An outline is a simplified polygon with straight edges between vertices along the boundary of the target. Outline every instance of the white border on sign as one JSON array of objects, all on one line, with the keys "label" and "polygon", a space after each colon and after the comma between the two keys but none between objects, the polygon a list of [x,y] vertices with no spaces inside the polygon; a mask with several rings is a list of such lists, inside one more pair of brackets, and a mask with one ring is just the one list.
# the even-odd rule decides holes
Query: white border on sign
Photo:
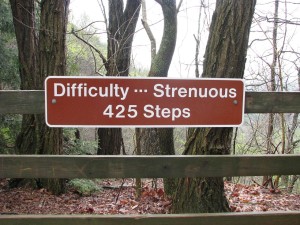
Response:
[{"label": "white border on sign", "polygon": [[[157,77],[127,77],[99,76],[49,76],[44,80],[45,94],[45,119],[47,126],[55,128],[112,128],[155,128],[169,128],[200,127],[238,127],[244,124],[245,99],[245,84],[244,79],[231,78],[199,78],[185,79],[179,78]],[[243,96],[242,115],[242,119],[240,124],[232,125],[192,125],[188,124],[176,125],[51,125],[48,123],[47,102],[47,81],[50,79],[58,79],[56,78],[63,79],[119,79],[127,79],[136,80],[140,79],[159,80],[190,80],[188,81],[198,80],[196,81],[203,80],[227,81],[239,81],[243,83]]]}]

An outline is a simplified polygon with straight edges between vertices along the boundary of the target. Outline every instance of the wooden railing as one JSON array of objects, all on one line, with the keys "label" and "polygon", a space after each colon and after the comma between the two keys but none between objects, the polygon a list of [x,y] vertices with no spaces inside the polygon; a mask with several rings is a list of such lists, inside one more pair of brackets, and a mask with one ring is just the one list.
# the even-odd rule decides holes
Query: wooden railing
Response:
[{"label": "wooden railing", "polygon": [[275,174],[282,175],[300,174],[300,155],[289,155],[229,156],[222,155],[206,156],[201,155],[193,156],[98,156],[89,156],[41,155],[1,155],[0,160],[0,178],[161,178],[163,174],[163,178],[182,177],[215,177],[273,175]]},{"label": "wooden railing", "polygon": [[1,225],[76,225],[137,225],[135,224],[142,225],[299,225],[299,212],[279,212],[273,213],[265,212],[263,213],[227,213],[193,214],[183,214],[161,215],[130,215],[126,216],[122,215],[113,215],[109,216],[105,215],[101,216],[93,215],[12,215],[0,215],[0,221]]},{"label": "wooden railing", "polygon": [[[300,155],[295,155],[217,156],[102,156],[30,155],[0,155],[0,178],[122,178],[141,177],[154,178],[165,177],[214,177],[270,175],[275,174],[282,175],[295,175],[300,174]],[[197,225],[279,225],[300,225],[300,211],[288,212],[236,213],[186,214],[160,215],[112,215],[108,216],[96,215],[0,215],[0,225],[32,225],[36,224],[51,225],[61,225],[65,224],[80,225],[112,224],[119,225],[132,225],[137,224],[146,225]],[[287,113],[300,112],[300,92],[284,93],[273,93],[267,92],[263,93],[246,92],[245,113]],[[44,113],[44,91],[0,91],[0,114],[16,113],[21,114],[37,114]]]},{"label": "wooden railing", "polygon": [[[245,113],[287,113],[300,112],[300,92],[246,92],[245,97]],[[19,91],[0,91],[0,114],[5,114],[9,113],[16,114],[39,114],[44,113],[44,98],[44,91]]]}]

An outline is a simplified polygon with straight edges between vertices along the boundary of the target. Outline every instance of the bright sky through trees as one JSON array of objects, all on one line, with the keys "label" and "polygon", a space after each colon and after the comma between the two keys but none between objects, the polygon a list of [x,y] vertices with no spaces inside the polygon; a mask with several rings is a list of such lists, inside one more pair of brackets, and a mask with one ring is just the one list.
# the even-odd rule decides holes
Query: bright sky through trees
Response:
[{"label": "bright sky through trees", "polygon": [[[193,1],[183,1],[178,17],[178,33],[177,46],[169,73],[169,76],[174,77],[194,77],[194,69],[190,65],[194,63],[195,53],[195,39],[193,35],[197,35],[199,7],[199,1],[191,0]],[[86,24],[93,21],[103,21],[103,18],[99,4],[101,4],[101,0],[91,0],[87,1],[77,0],[72,0],[70,5],[71,15],[71,21],[77,24],[85,23]],[[150,42],[146,33],[140,21],[138,21],[137,30],[133,45],[133,62],[136,67],[144,67],[149,68],[151,63],[150,46]],[[163,17],[161,8],[154,0],[146,1],[147,7],[147,14],[148,22],[155,36],[158,48],[161,39],[163,28]],[[204,28],[203,38],[201,44],[202,49],[199,56],[202,57],[204,53],[208,32],[207,27],[207,20]],[[105,32],[105,27],[104,23],[98,23],[94,25],[101,29],[101,32]],[[99,38],[103,41],[106,41],[106,36],[102,33]],[[210,20],[211,15],[210,14],[208,19]],[[106,4],[106,0],[102,2]],[[209,12],[212,13],[211,9]]]},{"label": "bright sky through trees", "polygon": [[[200,40],[199,62],[200,68],[200,73],[208,35],[209,31],[209,25],[214,8],[214,1],[184,0],[180,8],[178,15],[178,35],[176,48],[169,72],[169,77],[174,77],[191,78],[195,77],[195,51],[196,41],[195,37]],[[255,81],[251,74],[257,74],[262,67],[266,66],[266,62],[271,62],[270,54],[273,47],[271,42],[273,21],[274,3],[267,0],[258,0],[251,32],[249,44],[252,44],[248,50],[247,63],[245,74]],[[279,48],[283,47],[283,51],[291,51],[300,52],[300,30],[300,19],[298,13],[300,10],[300,4],[296,1],[286,2],[282,1],[280,4],[279,16],[281,21],[285,20],[292,21],[293,24],[284,25],[284,23],[279,23],[278,36],[278,42]],[[70,20],[80,27],[88,24],[94,21],[102,21],[93,24],[93,27],[100,29],[98,36],[102,42],[106,42],[105,27],[103,15],[101,8],[101,0],[91,0],[87,1],[77,0],[72,0],[70,5],[71,15]],[[140,20],[139,19],[137,27],[137,33],[134,39],[132,56],[133,60],[133,65],[137,68],[144,68],[149,69],[151,61],[150,46],[150,42]],[[158,48],[163,29],[163,16],[160,6],[153,0],[146,0],[148,22],[154,34]],[[299,54],[291,53],[285,53],[283,61],[287,75],[293,78],[286,82],[293,83],[295,80],[294,67],[293,63],[287,62],[299,60]],[[201,13],[201,18],[200,23],[198,26],[199,12]],[[201,8],[201,2],[205,2],[205,6]],[[196,35],[200,29],[200,36]],[[107,0],[102,2],[107,5]]]}]

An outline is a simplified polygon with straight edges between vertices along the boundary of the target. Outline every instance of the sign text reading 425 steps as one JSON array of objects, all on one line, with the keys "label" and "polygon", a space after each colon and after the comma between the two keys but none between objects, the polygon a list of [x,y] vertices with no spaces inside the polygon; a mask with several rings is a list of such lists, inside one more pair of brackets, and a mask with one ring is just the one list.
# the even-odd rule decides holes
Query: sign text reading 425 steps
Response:
[{"label": "sign text reading 425 steps", "polygon": [[64,77],[56,76],[54,77],[48,77],[45,82],[46,112],[46,121],[49,126],[56,127],[70,127],[74,126],[89,127],[119,127],[123,126],[146,127],[209,126],[237,126],[241,124],[243,120],[244,104],[244,85],[243,80],[233,79],[174,79],[152,78],[88,77]]}]

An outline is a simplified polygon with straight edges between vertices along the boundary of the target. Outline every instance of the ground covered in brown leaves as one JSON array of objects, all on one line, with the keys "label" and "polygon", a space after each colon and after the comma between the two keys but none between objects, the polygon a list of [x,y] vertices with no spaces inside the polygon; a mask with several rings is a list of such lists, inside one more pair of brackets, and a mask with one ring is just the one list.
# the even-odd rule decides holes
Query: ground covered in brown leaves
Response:
[{"label": "ground covered in brown leaves", "polygon": [[[151,180],[144,180],[141,197],[137,199],[133,179],[119,180],[100,180],[96,182],[102,189],[87,196],[83,196],[77,193],[71,186],[66,193],[56,197],[44,189],[33,189],[27,187],[8,189],[8,182],[5,178],[0,181],[0,214],[164,214],[169,212],[171,205],[171,200],[165,196],[163,189],[161,180],[158,181],[158,186],[154,188]],[[225,184],[226,193],[229,200],[232,211],[240,212],[253,211],[300,211],[300,195],[293,194],[289,194],[275,190],[265,189],[257,185],[249,186],[227,182]]]},{"label": "ground covered in brown leaves", "polygon": [[265,211],[300,211],[300,195],[287,193],[279,190],[264,188],[255,184],[248,186],[249,185],[236,184],[228,182],[225,182],[225,187],[228,200],[229,200],[231,209],[236,212]]}]

